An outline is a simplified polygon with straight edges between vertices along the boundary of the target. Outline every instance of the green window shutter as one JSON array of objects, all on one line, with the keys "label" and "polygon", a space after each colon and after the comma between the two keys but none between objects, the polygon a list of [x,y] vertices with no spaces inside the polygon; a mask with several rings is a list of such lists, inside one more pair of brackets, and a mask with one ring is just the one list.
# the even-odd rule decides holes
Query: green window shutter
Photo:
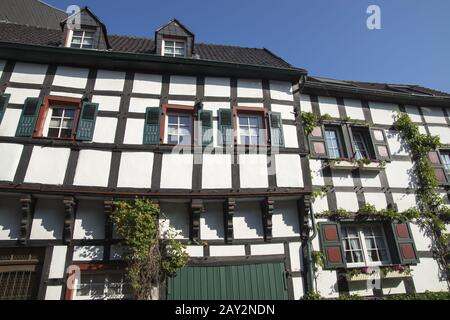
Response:
[{"label": "green window shutter", "polygon": [[10,94],[2,94],[4,95],[0,95],[0,124],[1,124],[3,116],[7,107],[10,98]]},{"label": "green window shutter", "polygon": [[203,110],[199,111],[199,118],[201,126],[201,138],[202,144],[203,146],[207,146],[213,143],[213,120],[212,111],[208,110]]},{"label": "green window shutter", "polygon": [[33,134],[41,105],[43,100],[40,98],[26,98],[22,111],[18,126],[16,133],[16,137],[31,137]]},{"label": "green window shutter", "polygon": [[233,143],[234,138],[233,121],[233,114],[231,109],[219,109],[219,131],[221,132],[222,140],[222,145],[232,145]]},{"label": "green window shutter", "polygon": [[431,151],[433,152],[429,152],[428,157],[432,165],[435,176],[440,185],[448,185],[449,181],[449,178],[441,157],[439,151]]},{"label": "green window shutter", "polygon": [[319,158],[328,158],[327,148],[325,138],[325,129],[323,125],[314,128],[312,132],[310,134],[308,138],[309,139],[310,151],[312,157]]},{"label": "green window shutter", "polygon": [[274,146],[284,146],[284,139],[282,123],[281,113],[277,112],[269,112],[270,133],[271,137],[271,145]]},{"label": "green window shutter", "polygon": [[377,160],[389,160],[390,158],[390,153],[385,133],[383,129],[375,128],[370,128],[370,132],[375,153]]},{"label": "green window shutter", "polygon": [[415,246],[410,227],[408,223],[401,223],[393,222],[391,225],[392,234],[395,241],[395,245],[397,253],[396,262],[400,264],[418,264],[419,260]]},{"label": "green window shutter", "polygon": [[322,223],[319,223],[319,228],[320,242],[322,250],[325,256],[325,268],[330,269],[334,268],[345,267],[345,261],[344,252],[341,240],[340,227],[339,223],[333,222],[326,222]]},{"label": "green window shutter", "polygon": [[161,112],[159,107],[148,107],[146,110],[144,129],[143,144],[160,144],[160,120]]},{"label": "green window shutter", "polygon": [[82,141],[91,141],[93,137],[98,108],[98,103],[84,102],[83,103],[80,116],[78,123],[77,134],[76,139]]}]

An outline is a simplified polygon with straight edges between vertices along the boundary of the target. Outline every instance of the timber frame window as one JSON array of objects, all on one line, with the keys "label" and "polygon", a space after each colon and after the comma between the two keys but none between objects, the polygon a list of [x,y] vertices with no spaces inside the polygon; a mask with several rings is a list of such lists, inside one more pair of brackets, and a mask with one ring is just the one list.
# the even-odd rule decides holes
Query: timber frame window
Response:
[{"label": "timber frame window", "polygon": [[235,130],[234,132],[235,144],[247,146],[265,146],[268,142],[267,122],[268,118],[268,112],[266,108],[248,107],[234,107],[233,114],[234,112],[234,126]]},{"label": "timber frame window", "polygon": [[443,149],[429,152],[428,156],[431,163],[433,167],[434,173],[436,178],[440,184],[445,186],[450,183],[450,150],[446,149]]},{"label": "timber frame window", "polygon": [[343,123],[332,121],[327,121],[314,128],[308,138],[312,158],[330,159],[357,160],[368,159],[374,161],[383,161],[392,159],[388,146],[387,138],[383,129],[370,127],[357,124]]},{"label": "timber frame window", "polygon": [[194,106],[172,105],[163,105],[162,112],[162,117],[160,135],[162,138],[164,143],[170,145],[194,145]]},{"label": "timber frame window", "polygon": [[383,266],[395,264],[409,265],[418,263],[419,259],[417,253],[409,224],[405,222],[371,221],[363,223],[352,221],[338,222],[332,221],[318,223],[320,246],[325,259],[324,269],[351,268],[369,266]]},{"label": "timber frame window", "polygon": [[67,47],[85,49],[94,49],[94,40],[95,30],[70,30],[68,34],[66,45]]},{"label": "timber frame window", "polygon": [[349,267],[372,266],[386,265],[390,263],[390,259],[386,240],[382,226],[375,224],[369,224],[365,225],[341,225],[343,246],[348,268]]}]

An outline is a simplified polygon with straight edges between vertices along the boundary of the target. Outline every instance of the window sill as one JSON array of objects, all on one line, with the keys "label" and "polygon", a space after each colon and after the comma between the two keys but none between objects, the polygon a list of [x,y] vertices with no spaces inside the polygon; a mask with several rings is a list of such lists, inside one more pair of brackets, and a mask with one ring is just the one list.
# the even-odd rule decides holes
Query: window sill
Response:
[{"label": "window sill", "polygon": [[332,159],[327,161],[327,165],[325,166],[329,166],[331,169],[338,170],[353,170],[359,168],[360,170],[369,171],[379,171],[383,169],[384,167],[383,163],[381,162],[371,160],[371,162],[369,163],[359,163],[356,161],[351,160],[347,159]]}]

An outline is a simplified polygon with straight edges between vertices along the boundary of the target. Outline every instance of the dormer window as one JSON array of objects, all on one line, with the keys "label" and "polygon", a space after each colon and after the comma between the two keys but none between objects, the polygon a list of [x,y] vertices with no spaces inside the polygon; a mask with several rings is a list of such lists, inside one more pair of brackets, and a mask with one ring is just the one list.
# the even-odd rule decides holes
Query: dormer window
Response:
[{"label": "dormer window", "polygon": [[91,49],[93,48],[94,31],[75,30],[74,32],[73,30],[72,38],[70,43],[70,47],[74,48],[78,48]]},{"label": "dormer window", "polygon": [[163,54],[164,56],[177,57],[185,57],[186,47],[186,42],[182,40],[163,39]]}]

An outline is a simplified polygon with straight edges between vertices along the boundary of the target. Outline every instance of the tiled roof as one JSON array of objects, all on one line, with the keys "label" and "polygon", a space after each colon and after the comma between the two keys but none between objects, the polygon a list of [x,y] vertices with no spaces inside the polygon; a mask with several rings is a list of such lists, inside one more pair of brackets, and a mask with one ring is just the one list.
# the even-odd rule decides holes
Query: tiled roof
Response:
[{"label": "tiled roof", "polygon": [[62,38],[62,34],[61,30],[55,30],[43,28],[27,26],[18,24],[8,23],[0,23],[0,41],[7,42],[21,43],[26,44],[48,46],[60,46]]}]

